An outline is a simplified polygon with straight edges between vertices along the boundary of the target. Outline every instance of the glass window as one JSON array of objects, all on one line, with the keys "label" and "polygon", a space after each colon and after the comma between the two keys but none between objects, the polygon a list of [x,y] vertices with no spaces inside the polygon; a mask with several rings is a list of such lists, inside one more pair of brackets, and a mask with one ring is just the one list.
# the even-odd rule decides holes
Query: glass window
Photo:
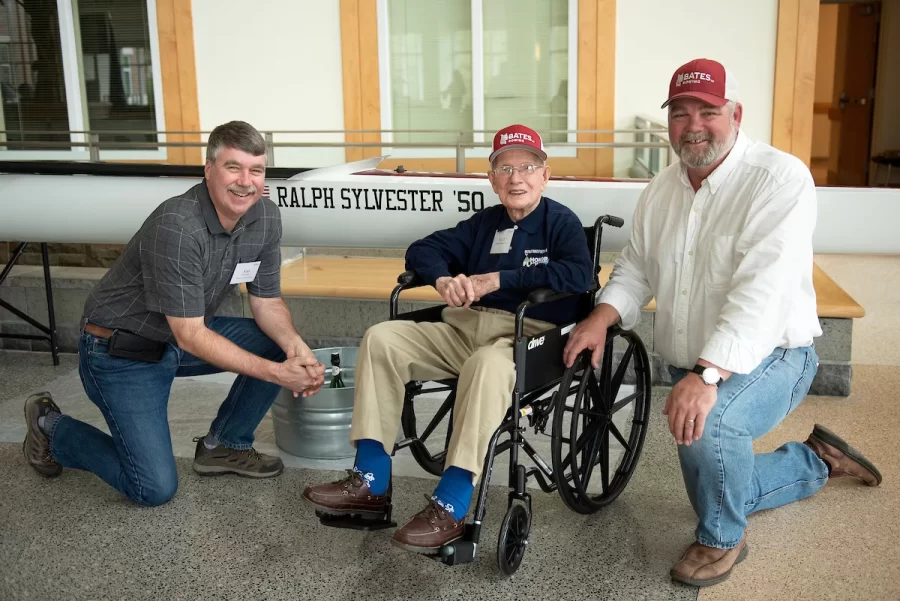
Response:
[{"label": "glass window", "polygon": [[[379,0],[379,40],[382,123],[384,129],[399,130],[417,129],[446,130],[453,132],[443,136],[432,133],[386,135],[386,142],[490,142],[491,132],[514,122],[527,124],[542,133],[546,142],[565,142],[571,139],[565,132],[574,121],[574,82],[570,81],[576,48],[570,48],[570,22],[576,3],[572,0]],[[443,151],[403,149],[403,156],[453,156],[454,148]],[[471,135],[472,130],[489,132]]]},{"label": "glass window", "polygon": [[25,3],[9,1],[0,3],[0,44],[4,49],[0,54],[0,95],[2,99],[3,121],[9,150],[27,150],[35,147],[15,142],[41,142],[62,143],[54,150],[69,150],[70,135],[66,133],[70,130],[57,3]]},{"label": "glass window", "polygon": [[[568,117],[568,0],[491,0],[484,2],[484,128],[491,131],[513,123],[524,123],[540,132],[566,128]],[[566,134],[545,135],[546,140],[566,141]]]},{"label": "glass window", "polygon": [[155,142],[157,128],[151,63],[150,38],[146,0],[78,0],[77,5],[80,31],[85,100],[87,105],[88,129],[95,132],[102,132],[99,138],[105,149],[115,148],[115,142]]},{"label": "glass window", "polygon": [[[471,3],[457,0],[388,0],[388,12],[392,129],[426,129],[469,130],[473,128],[472,105],[472,66]],[[396,142],[416,142],[421,141],[456,142],[456,136],[451,135],[443,137],[425,133],[393,135]]]}]

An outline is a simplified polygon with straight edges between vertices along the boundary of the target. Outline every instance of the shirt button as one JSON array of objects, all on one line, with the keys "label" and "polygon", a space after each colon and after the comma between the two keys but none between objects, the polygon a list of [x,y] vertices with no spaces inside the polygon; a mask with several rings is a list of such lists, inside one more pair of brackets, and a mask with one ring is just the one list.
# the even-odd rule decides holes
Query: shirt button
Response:
[{"label": "shirt button", "polygon": [[687,290],[682,290],[682,295],[686,295],[687,294]]},{"label": "shirt button", "polygon": [[689,256],[693,256],[693,254],[694,254],[692,250],[688,252]]},{"label": "shirt button", "polygon": [[683,329],[678,329],[677,332],[679,334],[683,334]]}]

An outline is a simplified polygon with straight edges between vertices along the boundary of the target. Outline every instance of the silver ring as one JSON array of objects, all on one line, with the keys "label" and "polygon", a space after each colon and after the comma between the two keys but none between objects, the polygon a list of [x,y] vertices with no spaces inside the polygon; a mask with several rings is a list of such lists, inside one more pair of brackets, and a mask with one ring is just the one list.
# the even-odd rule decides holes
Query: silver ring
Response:
[{"label": "silver ring", "polygon": [[685,419],[686,423],[691,423],[691,424],[695,422],[695,420],[691,419],[687,420],[686,421]]}]

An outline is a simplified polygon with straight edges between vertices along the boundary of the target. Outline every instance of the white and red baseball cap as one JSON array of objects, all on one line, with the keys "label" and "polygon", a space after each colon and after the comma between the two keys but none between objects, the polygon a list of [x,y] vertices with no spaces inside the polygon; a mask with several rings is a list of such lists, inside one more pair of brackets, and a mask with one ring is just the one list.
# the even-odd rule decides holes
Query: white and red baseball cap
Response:
[{"label": "white and red baseball cap", "polygon": [[516,149],[524,149],[532,152],[538,156],[543,160],[547,160],[547,155],[544,149],[541,137],[537,132],[532,129],[520,124],[515,124],[506,127],[498,131],[493,138],[493,149],[488,161],[493,162],[498,155],[507,150]]},{"label": "white and red baseball cap", "polygon": [[731,101],[740,102],[738,88],[738,82],[731,72],[718,62],[710,59],[701,58],[690,61],[678,68],[673,75],[670,82],[668,99],[662,104],[661,108],[667,107],[673,100],[683,97],[692,97],[716,106],[722,106]]}]

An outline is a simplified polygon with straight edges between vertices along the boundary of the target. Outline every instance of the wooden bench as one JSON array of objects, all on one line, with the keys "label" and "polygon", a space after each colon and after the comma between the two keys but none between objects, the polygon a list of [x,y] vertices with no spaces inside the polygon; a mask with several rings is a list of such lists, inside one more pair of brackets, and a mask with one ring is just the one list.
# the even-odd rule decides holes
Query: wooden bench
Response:
[{"label": "wooden bench", "polygon": [[[282,269],[282,293],[289,305],[296,325],[308,343],[319,348],[357,344],[368,328],[388,319],[388,299],[405,264],[402,258],[382,258],[310,255],[284,265]],[[865,316],[864,309],[817,265],[814,269],[814,286],[817,297],[817,309],[824,334],[815,341],[820,361],[819,369],[810,391],[814,395],[849,396],[852,375],[851,358],[853,320]],[[651,355],[653,384],[670,384],[662,358],[654,350],[655,301],[651,300],[642,312],[641,319],[635,329]],[[400,298],[400,312],[413,310],[443,301],[432,287],[428,286],[403,292]],[[600,273],[601,286],[606,284],[613,265],[604,264]],[[244,315],[249,315],[245,304]]]},{"label": "wooden bench", "polygon": [[[404,259],[355,257],[306,256],[282,267],[282,292],[284,296],[353,298],[358,299],[387,300],[405,266]],[[837,318],[862,318],[865,314],[864,309],[817,265],[814,265],[814,287],[816,292],[818,317]],[[441,298],[433,288],[429,286],[406,291],[400,297],[405,300],[441,302]],[[600,274],[600,286],[606,286],[613,264],[603,264]],[[653,298],[644,309],[655,312],[656,302]]]}]

